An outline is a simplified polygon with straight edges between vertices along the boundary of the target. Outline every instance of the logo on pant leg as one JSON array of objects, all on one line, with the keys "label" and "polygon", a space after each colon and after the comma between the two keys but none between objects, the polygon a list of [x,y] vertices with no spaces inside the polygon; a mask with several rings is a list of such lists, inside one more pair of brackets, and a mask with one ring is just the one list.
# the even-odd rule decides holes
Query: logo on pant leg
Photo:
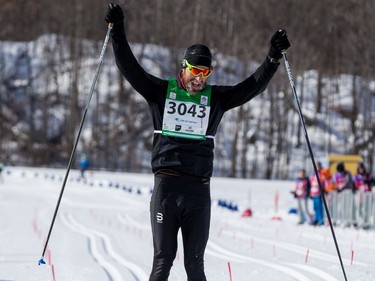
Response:
[{"label": "logo on pant leg", "polygon": [[163,214],[159,212],[158,212],[156,216],[157,222],[158,223],[163,223]]}]

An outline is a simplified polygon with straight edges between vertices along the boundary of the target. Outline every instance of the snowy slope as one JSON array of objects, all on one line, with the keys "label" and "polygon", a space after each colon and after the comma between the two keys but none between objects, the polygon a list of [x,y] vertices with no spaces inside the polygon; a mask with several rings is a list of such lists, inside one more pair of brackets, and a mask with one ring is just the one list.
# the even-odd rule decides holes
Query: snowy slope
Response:
[{"label": "snowy slope", "polygon": [[[61,187],[65,170],[8,167],[3,174],[3,181],[0,185],[0,280],[16,281],[47,280],[79,280],[147,281],[152,261],[152,244],[149,220],[149,200],[153,180],[152,175],[98,172],[87,173],[87,181],[78,180],[78,171],[71,172],[45,256],[46,265],[38,265]],[[294,182],[214,178],[212,182],[212,217],[210,238],[205,257],[206,273],[209,281],[230,280],[229,271],[230,266],[233,281],[261,280],[270,281],[298,280],[305,281],[325,280],[329,281],[344,280],[330,231],[328,227],[297,226],[297,216],[287,213],[296,204],[289,192],[294,186]],[[335,228],[348,280],[375,280],[375,259],[374,232],[347,228]],[[180,246],[169,280],[174,281],[186,280],[183,264],[183,251]],[[239,207],[239,211],[235,212],[218,205],[218,199]],[[254,211],[250,219],[241,217],[242,210],[249,207]],[[274,201],[277,192],[280,198],[277,210]]]},{"label": "snowy slope", "polygon": [[[45,34],[34,41],[26,42],[1,41],[4,63],[2,79],[8,83],[0,83],[0,91],[7,93],[4,98],[11,98],[8,105],[17,109],[13,111],[3,108],[8,120],[15,120],[9,125],[18,142],[9,136],[5,136],[2,149],[9,155],[11,163],[29,166],[27,156],[20,154],[20,139],[28,135],[32,131],[43,132],[47,123],[47,135],[50,140],[59,139],[67,133],[63,131],[67,122],[72,84],[72,74],[77,72],[79,99],[80,107],[84,108],[98,61],[98,49],[102,47],[102,42],[83,41],[82,56],[78,61],[72,62],[67,38],[53,34]],[[357,101],[359,109],[356,124],[357,137],[352,134],[350,119],[337,113],[340,108],[350,112],[352,107],[353,77],[347,74],[324,76],[322,82],[323,108],[317,113],[317,89],[319,72],[315,70],[307,70],[302,73],[294,72],[296,62],[290,61],[291,67],[295,76],[296,87],[304,116],[314,123],[308,124],[308,133],[315,156],[319,158],[326,158],[328,154],[343,154],[352,153],[354,147],[361,147],[359,153],[369,159],[373,153],[371,142],[373,128],[370,125],[375,115],[375,81],[360,77],[356,77],[356,91],[360,94]],[[271,96],[276,99],[281,111],[287,114],[285,121],[280,122],[286,133],[279,137],[287,141],[282,150],[278,149],[277,153],[280,163],[275,160],[274,172],[269,178],[293,178],[301,167],[311,170],[310,161],[302,134],[302,145],[298,146],[298,129],[301,125],[296,111],[289,111],[289,103],[294,103],[283,64],[279,68],[277,76],[269,86],[265,93],[253,99],[245,108],[249,125],[247,132],[240,128],[239,140],[256,141],[248,146],[247,158],[248,170],[252,170],[250,163],[256,162],[261,166],[266,165],[271,142],[275,141],[277,135],[269,136],[270,128],[274,123],[270,118],[272,110]],[[126,106],[133,107],[135,103],[128,101],[124,104],[118,102],[119,85],[114,79],[118,76],[119,72],[114,60],[112,48],[108,47],[96,86],[96,90],[81,137],[81,144],[108,142],[105,138],[93,135],[93,128],[103,123],[116,128],[110,131],[128,135],[124,114],[137,114],[138,118],[132,120],[135,131],[143,132],[136,137],[142,137],[143,141],[138,141],[135,148],[138,161],[144,163],[146,168],[150,160],[149,147],[145,147],[143,143],[150,144],[151,122],[145,123],[141,115]],[[131,44],[132,49],[144,69],[157,77],[168,78],[176,75],[176,70],[172,68],[175,53],[162,46],[149,44]],[[234,85],[244,79],[244,73],[253,73],[259,64],[255,62],[250,63],[216,52],[215,56],[216,66],[209,83],[220,85]],[[215,158],[220,165],[215,166],[214,174],[226,175],[226,168],[230,163],[233,137],[239,121],[237,111],[233,110],[226,113],[219,128],[215,145]],[[97,159],[95,163],[96,167],[108,167],[106,163],[100,163],[101,156],[94,150],[88,152],[91,157]],[[125,137],[117,151],[127,151],[129,143]],[[131,99],[145,105],[144,100],[139,94],[131,95]],[[273,91],[278,88],[278,83],[285,83],[285,89],[276,95]],[[35,93],[35,110],[31,108],[30,92]],[[64,164],[59,159],[66,156],[60,155],[52,165],[59,167]],[[45,100],[60,100],[47,105],[46,113],[43,113]],[[259,169],[256,177],[261,178],[266,177],[264,170]],[[128,93],[132,92],[129,83],[123,83]],[[240,153],[243,143],[239,141],[237,148]],[[18,111],[22,112],[23,118],[15,115]],[[126,154],[117,161],[126,161]],[[45,134],[38,132],[32,139]],[[79,143],[78,151],[85,149]],[[113,167],[118,167],[118,163],[112,163]],[[97,124],[93,124],[97,119],[101,121]],[[108,107],[110,114],[104,109]]]}]

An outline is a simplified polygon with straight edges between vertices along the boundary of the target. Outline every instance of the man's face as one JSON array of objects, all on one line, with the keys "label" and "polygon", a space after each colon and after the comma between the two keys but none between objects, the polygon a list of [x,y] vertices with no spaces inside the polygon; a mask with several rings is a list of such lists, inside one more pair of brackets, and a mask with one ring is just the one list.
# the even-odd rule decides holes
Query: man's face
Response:
[{"label": "man's face", "polygon": [[[194,95],[198,93],[204,89],[206,85],[208,78],[208,76],[204,77],[202,73],[195,75],[189,69],[189,67],[185,67],[182,71],[182,78],[185,86],[188,92],[192,95]],[[208,68],[210,67],[198,65],[200,66],[196,66],[196,68],[201,69],[205,69],[207,70],[211,68]]]}]

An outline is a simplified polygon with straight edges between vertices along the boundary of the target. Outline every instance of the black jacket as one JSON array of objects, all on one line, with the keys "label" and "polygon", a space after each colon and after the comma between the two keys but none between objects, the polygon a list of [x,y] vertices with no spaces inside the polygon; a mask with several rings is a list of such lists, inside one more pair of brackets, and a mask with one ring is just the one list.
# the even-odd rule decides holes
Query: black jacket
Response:
[{"label": "black jacket", "polygon": [[[171,170],[185,175],[206,178],[212,177],[214,153],[214,139],[198,140],[193,140],[163,136],[160,134],[154,134],[152,158],[152,171],[155,173],[162,169]],[[129,45],[123,28],[118,26],[112,30],[112,42],[117,66],[132,87],[146,99],[152,116],[154,129],[157,130],[162,130],[162,122],[167,91],[168,81],[163,79],[158,78],[146,72],[139,64],[133,54]],[[213,85],[211,95],[211,107],[208,128],[206,134],[214,136],[217,132],[218,126],[225,112],[230,109],[242,105],[264,91],[277,69],[278,65],[273,63],[266,59],[256,72],[239,84],[232,86],[221,86]]]}]

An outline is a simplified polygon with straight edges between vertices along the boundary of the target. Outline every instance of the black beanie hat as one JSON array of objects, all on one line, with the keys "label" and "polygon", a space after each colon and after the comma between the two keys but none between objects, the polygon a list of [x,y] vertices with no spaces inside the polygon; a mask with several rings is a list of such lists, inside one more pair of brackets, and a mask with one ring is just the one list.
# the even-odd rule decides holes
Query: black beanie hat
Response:
[{"label": "black beanie hat", "polygon": [[337,164],[336,168],[338,172],[343,172],[345,169],[344,163],[341,161],[340,160]]},{"label": "black beanie hat", "polygon": [[199,65],[209,67],[210,69],[212,62],[212,54],[210,50],[207,46],[200,44],[195,44],[190,46],[186,49],[184,54],[182,63],[182,67],[186,67],[185,63],[184,65],[184,60],[186,60],[191,64],[197,66]]},{"label": "black beanie hat", "polygon": [[361,167],[365,172],[366,170],[366,168],[364,163],[363,162],[359,162],[357,166],[357,172]]}]

